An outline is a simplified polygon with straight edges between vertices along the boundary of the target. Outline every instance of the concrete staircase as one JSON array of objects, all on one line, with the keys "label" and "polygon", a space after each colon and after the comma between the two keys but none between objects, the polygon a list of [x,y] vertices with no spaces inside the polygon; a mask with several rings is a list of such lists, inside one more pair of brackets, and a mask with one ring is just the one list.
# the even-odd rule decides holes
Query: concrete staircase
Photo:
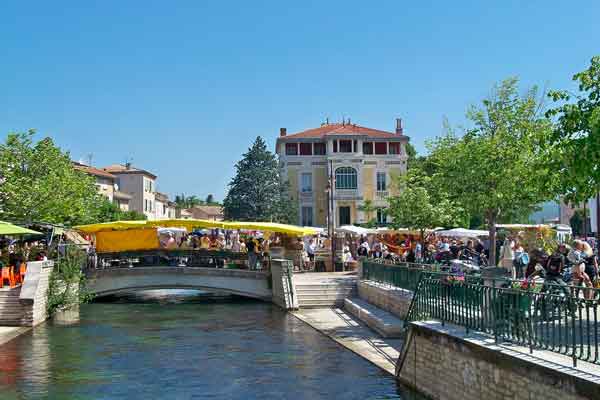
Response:
[{"label": "concrete staircase", "polygon": [[345,280],[341,281],[329,281],[299,282],[294,284],[294,288],[298,299],[299,308],[321,308],[342,307],[346,298],[355,296],[357,291],[356,286],[356,281],[352,280]]},{"label": "concrete staircase", "polygon": [[21,326],[25,312],[24,308],[20,302],[19,297],[21,291],[20,287],[8,290],[4,289],[0,290],[0,326]]},{"label": "concrete staircase", "polygon": [[348,298],[344,300],[344,309],[362,322],[385,338],[402,338],[404,333],[404,321],[394,315],[371,304],[359,298]]}]

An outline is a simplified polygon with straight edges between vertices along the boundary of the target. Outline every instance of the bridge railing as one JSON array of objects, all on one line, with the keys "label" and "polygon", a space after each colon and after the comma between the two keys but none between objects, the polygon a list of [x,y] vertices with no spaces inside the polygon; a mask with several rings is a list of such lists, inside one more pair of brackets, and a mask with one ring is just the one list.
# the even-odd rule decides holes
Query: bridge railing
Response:
[{"label": "bridge railing", "polygon": [[[190,249],[156,249],[154,250],[145,250],[90,254],[87,266],[90,269],[98,269],[142,267],[174,266],[228,268],[233,269],[248,269],[248,253],[236,252],[224,250]],[[259,269],[270,269],[270,257],[266,254],[262,256],[257,254],[258,260],[255,266]]]}]

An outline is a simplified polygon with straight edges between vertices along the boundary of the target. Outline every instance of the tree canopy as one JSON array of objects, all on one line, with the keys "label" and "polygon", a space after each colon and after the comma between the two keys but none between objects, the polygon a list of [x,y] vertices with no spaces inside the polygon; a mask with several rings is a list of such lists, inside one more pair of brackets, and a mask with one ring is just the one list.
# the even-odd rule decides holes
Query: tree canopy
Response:
[{"label": "tree canopy", "polygon": [[566,91],[552,91],[548,94],[555,102],[560,103],[557,107],[548,111],[547,116],[557,118],[557,126],[550,141],[554,149],[548,161],[559,173],[559,190],[565,196],[565,201],[576,204],[596,195],[600,190],[600,56],[596,56],[591,59],[589,68],[574,75],[572,79],[578,83],[578,93],[570,93]]},{"label": "tree canopy", "polygon": [[[518,80],[512,77],[495,86],[491,96],[483,101],[482,106],[470,108],[466,116],[472,123],[472,127],[465,129],[460,137],[451,130],[445,135],[434,140],[430,145],[430,161],[435,165],[433,178],[448,195],[450,199],[460,205],[471,215],[483,215],[490,232],[491,243],[495,243],[495,225],[499,218],[516,218],[535,210],[538,204],[554,197],[553,191],[556,172],[548,166],[545,142],[552,133],[552,124],[542,113],[543,105],[538,99],[538,92],[535,87],[520,95],[518,89]],[[495,245],[490,247],[490,263],[495,263]]]},{"label": "tree canopy", "polygon": [[251,221],[266,221],[292,223],[297,223],[297,210],[294,199],[290,196],[288,184],[280,178],[278,163],[276,156],[268,150],[265,142],[261,137],[257,137],[255,141],[242,158],[236,165],[236,173],[229,185],[229,191],[223,203],[225,218],[230,220]]},{"label": "tree canopy", "polygon": [[61,151],[49,137],[34,143],[33,138],[35,132],[31,130],[25,133],[10,133],[4,143],[0,143],[0,219],[28,222],[35,221],[70,225],[96,222],[101,203],[101,199],[97,193],[94,178],[74,169],[68,153]]},{"label": "tree canopy", "polygon": [[396,228],[406,228],[420,230],[423,236],[424,229],[430,228],[463,225],[465,218],[464,211],[448,198],[445,192],[434,186],[433,180],[420,169],[410,169],[407,175],[396,178],[400,190],[398,195],[388,198],[389,204],[388,213],[393,219],[392,225]]}]

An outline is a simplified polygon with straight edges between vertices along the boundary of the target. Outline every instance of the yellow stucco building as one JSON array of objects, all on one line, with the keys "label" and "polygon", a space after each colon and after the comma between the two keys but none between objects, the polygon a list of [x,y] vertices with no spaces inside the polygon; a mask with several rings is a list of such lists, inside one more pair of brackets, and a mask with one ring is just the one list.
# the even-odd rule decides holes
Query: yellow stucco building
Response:
[{"label": "yellow stucco building", "polygon": [[[298,224],[305,226],[327,226],[327,217],[330,213],[335,226],[367,222],[374,217],[380,225],[388,222],[384,211],[387,206],[387,198],[397,190],[393,184],[394,176],[405,173],[407,166],[406,144],[409,140],[409,136],[404,135],[401,120],[397,118],[395,132],[390,132],[368,128],[347,122],[339,123],[324,123],[320,127],[288,135],[286,128],[281,128],[276,145],[276,151],[279,156],[282,175],[290,183],[290,197],[299,204]],[[358,209],[368,199],[378,210],[370,216]],[[332,179],[333,201],[328,200],[328,183],[331,175]]]}]

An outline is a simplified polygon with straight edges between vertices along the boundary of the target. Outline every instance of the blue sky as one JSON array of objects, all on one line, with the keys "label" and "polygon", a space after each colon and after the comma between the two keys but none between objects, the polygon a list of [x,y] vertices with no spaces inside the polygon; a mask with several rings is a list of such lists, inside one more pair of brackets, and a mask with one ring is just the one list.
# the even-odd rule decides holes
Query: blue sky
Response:
[{"label": "blue sky", "polygon": [[600,54],[600,1],[455,1],[451,2],[355,1],[173,1],[31,2],[3,0],[0,4],[0,133],[37,128],[40,137],[49,135],[77,161],[92,152],[95,167],[132,159],[135,165],[157,173],[159,190],[172,194],[183,192],[202,196],[211,193],[222,200],[238,159],[258,134],[264,137],[272,148],[281,126],[293,132],[317,126],[328,117],[335,121],[348,116],[353,122],[378,129],[393,130],[396,116],[405,119],[405,131],[421,153],[426,140],[440,134],[444,115],[453,124],[463,124],[465,108],[488,94],[493,83],[509,76],[519,75],[524,86],[536,84],[553,88],[572,88],[571,75],[586,68],[592,55]]}]

